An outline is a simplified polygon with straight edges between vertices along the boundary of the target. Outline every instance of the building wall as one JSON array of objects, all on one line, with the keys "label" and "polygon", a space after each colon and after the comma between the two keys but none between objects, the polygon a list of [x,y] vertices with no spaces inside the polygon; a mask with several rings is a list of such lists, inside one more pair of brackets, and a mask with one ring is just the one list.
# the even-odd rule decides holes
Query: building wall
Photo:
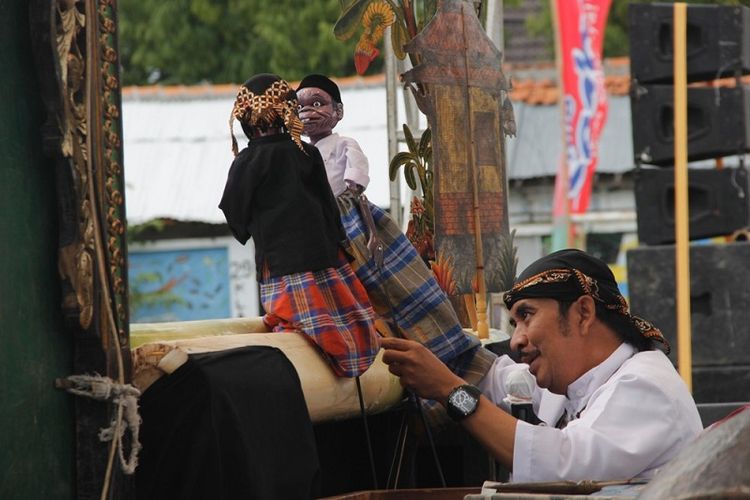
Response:
[{"label": "building wall", "polygon": [[[636,214],[632,175],[597,175],[592,194],[590,209],[585,215],[571,217],[579,233],[637,233]],[[545,178],[522,181],[511,181],[509,199],[510,228],[516,230],[516,238],[520,243],[524,240],[548,237],[552,230],[552,205],[554,193],[554,178]],[[524,257],[528,258],[527,264],[541,256],[549,250],[535,244],[525,248],[531,254],[522,256],[519,267],[523,267]]]},{"label": "building wall", "polygon": [[258,316],[260,311],[252,240],[244,247],[231,237],[210,238],[170,239],[129,245],[129,275],[131,318],[132,323],[210,319]]},{"label": "building wall", "polygon": [[29,7],[25,0],[0,0],[0,164],[0,381],[0,499],[72,499],[74,467],[73,452],[73,407],[71,395],[53,389],[54,378],[68,376],[72,366],[72,339],[65,336],[62,325],[57,259],[57,224],[53,173],[41,155],[40,128],[45,117],[32,60],[28,13]]}]

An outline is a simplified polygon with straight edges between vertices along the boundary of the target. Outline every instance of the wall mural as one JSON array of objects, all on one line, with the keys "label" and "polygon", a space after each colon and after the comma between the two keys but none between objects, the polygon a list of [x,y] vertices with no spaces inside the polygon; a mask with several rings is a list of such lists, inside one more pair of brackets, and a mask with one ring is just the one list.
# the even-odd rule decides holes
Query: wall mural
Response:
[{"label": "wall mural", "polygon": [[226,318],[231,316],[230,299],[229,262],[228,251],[226,247],[161,251],[134,251],[129,254],[130,312],[131,322],[143,322],[181,321]]}]

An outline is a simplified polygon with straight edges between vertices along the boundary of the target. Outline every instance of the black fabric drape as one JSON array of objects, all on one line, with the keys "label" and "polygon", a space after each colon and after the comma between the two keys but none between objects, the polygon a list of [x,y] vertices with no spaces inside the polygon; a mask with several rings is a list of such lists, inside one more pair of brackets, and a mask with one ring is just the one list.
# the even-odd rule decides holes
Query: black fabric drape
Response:
[{"label": "black fabric drape", "polygon": [[212,353],[191,355],[188,361],[175,372],[156,381],[142,396],[140,401],[142,450],[136,476],[137,497],[141,500],[158,499],[313,499],[319,492],[320,468],[313,430],[297,374],[293,366],[279,349],[263,346],[253,346]]}]

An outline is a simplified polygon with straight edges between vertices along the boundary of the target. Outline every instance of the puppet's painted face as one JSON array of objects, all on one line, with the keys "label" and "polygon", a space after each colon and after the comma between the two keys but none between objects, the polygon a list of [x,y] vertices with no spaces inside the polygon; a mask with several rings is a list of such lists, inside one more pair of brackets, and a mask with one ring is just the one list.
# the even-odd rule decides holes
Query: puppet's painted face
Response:
[{"label": "puppet's painted face", "polygon": [[299,116],[304,125],[304,133],[314,141],[331,134],[332,130],[341,118],[340,104],[334,102],[330,95],[326,92],[316,87],[307,87],[297,91],[297,97],[299,105]]}]

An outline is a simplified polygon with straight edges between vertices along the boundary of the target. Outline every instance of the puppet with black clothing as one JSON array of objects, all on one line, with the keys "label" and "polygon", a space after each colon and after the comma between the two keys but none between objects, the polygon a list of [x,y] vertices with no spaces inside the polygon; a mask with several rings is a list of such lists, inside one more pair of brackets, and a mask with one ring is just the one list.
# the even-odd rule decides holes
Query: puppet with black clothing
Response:
[{"label": "puppet with black clothing", "polygon": [[260,74],[249,79],[239,90],[230,119],[230,131],[234,119],[238,120],[249,139],[248,146],[238,153],[236,140],[232,132],[232,147],[236,157],[230,168],[220,207],[235,238],[243,245],[252,236],[255,246],[255,257],[262,304],[267,313],[263,320],[275,331],[302,331],[326,354],[336,375],[352,377],[359,375],[369,367],[378,351],[379,341],[374,325],[374,315],[365,290],[354,274],[343,252],[345,237],[334,198],[328,183],[323,161],[317,149],[301,141],[302,124],[298,118],[296,94],[278,75]]},{"label": "puppet with black clothing", "polygon": [[333,129],[343,117],[343,104],[338,86],[324,75],[312,74],[305,77],[297,87],[300,117],[304,125],[304,133],[321,152],[330,185],[336,198],[342,221],[355,259],[351,266],[365,287],[375,310],[388,326],[386,334],[402,336],[422,343],[458,373],[477,382],[482,378],[493,362],[494,356],[480,346],[478,339],[465,333],[448,298],[412,244],[388,215],[381,209],[368,201],[364,194],[369,180],[369,163],[356,140],[335,133]]}]

